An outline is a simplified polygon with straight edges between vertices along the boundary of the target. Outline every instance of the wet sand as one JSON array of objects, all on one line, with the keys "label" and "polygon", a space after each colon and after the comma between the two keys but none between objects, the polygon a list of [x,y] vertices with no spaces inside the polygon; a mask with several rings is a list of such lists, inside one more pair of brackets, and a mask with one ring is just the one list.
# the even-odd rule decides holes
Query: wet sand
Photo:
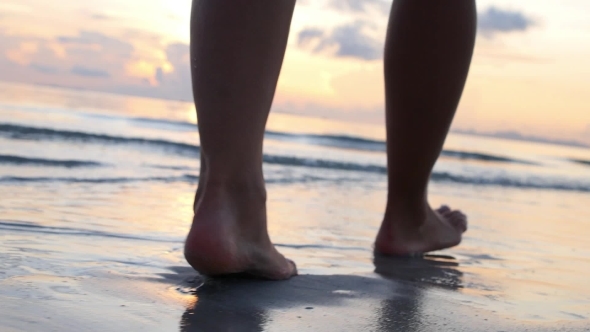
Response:
[{"label": "wet sand", "polygon": [[187,309],[183,317],[181,331],[388,331],[581,331],[590,326],[563,322],[543,323],[513,319],[499,315],[492,311],[480,309],[466,301],[449,294],[461,287],[461,274],[452,268],[457,264],[451,259],[431,259],[403,259],[379,258],[375,260],[376,269],[374,274],[364,275],[302,275],[285,282],[266,282],[236,279],[208,280],[197,291],[198,302]]},{"label": "wet sand", "polygon": [[[10,210],[14,218],[0,221],[0,331],[387,331],[590,331],[586,255],[582,220],[578,227],[547,233],[523,233],[530,221],[510,218],[514,206],[505,201],[482,203],[485,197],[454,198],[453,202],[473,211],[475,222],[461,246],[420,259],[374,258],[370,248],[374,229],[366,226],[367,216],[376,220],[380,211],[365,210],[376,200],[372,195],[362,196],[352,188],[347,191],[330,190],[331,195],[322,195],[323,187],[316,187],[306,195],[292,196],[298,189],[270,186],[269,217],[277,222],[270,225],[271,234],[280,250],[297,262],[301,275],[283,283],[233,278],[203,279],[185,263],[182,257],[182,241],[190,211],[193,185],[183,187],[183,198],[172,205],[159,197],[169,197],[181,188],[159,185],[148,191],[143,187],[106,190],[88,197],[88,202],[101,203],[89,218],[82,215],[89,207],[66,207],[68,214],[64,212],[62,203],[40,199],[49,195],[43,189],[32,193],[21,187],[12,187],[13,203],[38,199],[41,214],[19,209]],[[63,202],[84,201],[86,186],[80,185],[79,190],[61,191]],[[556,219],[543,220],[544,211],[533,205],[528,210],[538,225],[552,225]],[[329,202],[317,202],[318,198],[352,202],[340,209],[338,218],[333,218]],[[511,227],[494,226],[494,220],[511,220]],[[25,216],[34,220],[46,220],[45,224],[17,221]],[[129,197],[125,209],[117,210],[121,197]],[[69,216],[80,223],[58,222],[65,216]],[[550,247],[538,246],[548,240],[553,241]],[[150,210],[143,207],[143,201],[151,201]],[[297,206],[305,206],[307,210],[299,215]],[[573,244],[574,234],[582,241]],[[347,195],[364,198],[353,201]],[[362,222],[350,221],[351,216]]]},{"label": "wet sand", "polygon": [[589,331],[588,321],[560,321],[546,322],[515,318],[481,307],[456,293],[462,286],[462,273],[455,269],[457,263],[451,257],[434,257],[420,259],[378,258],[374,260],[375,272],[363,275],[300,275],[287,281],[277,282],[231,277],[210,279],[199,276],[191,268],[184,266],[171,267],[167,273],[162,273],[152,278],[105,275],[92,278],[53,278],[49,277],[15,278],[1,284],[0,329],[6,331],[183,331],[423,331]]}]

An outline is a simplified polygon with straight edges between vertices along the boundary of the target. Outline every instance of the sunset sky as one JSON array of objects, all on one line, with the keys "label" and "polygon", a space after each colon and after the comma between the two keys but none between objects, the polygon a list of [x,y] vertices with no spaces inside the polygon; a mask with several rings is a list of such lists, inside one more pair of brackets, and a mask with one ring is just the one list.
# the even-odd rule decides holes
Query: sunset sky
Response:
[{"label": "sunset sky", "polygon": [[[188,52],[190,1],[138,0],[93,0],[79,1],[5,0],[0,3],[0,80],[28,83],[47,84],[166,99],[191,100]],[[479,30],[474,60],[465,92],[453,128],[486,132],[515,131],[528,135],[590,142],[590,22],[587,18],[590,4],[587,0],[478,0]],[[295,11],[287,53],[274,105],[276,111],[322,116],[331,118],[378,123],[383,119],[382,47],[390,2],[378,0],[300,0]]]}]

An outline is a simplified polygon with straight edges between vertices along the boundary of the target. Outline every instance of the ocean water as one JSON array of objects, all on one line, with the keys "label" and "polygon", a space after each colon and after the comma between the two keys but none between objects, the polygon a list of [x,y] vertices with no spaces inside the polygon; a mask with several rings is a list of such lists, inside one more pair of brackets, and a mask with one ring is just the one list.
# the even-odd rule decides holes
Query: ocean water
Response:
[{"label": "ocean water", "polygon": [[[192,104],[46,87],[0,83],[0,293],[11,298],[33,298],[40,292],[30,284],[39,278],[51,278],[49,284],[89,278],[98,280],[106,275],[148,279],[185,264],[182,257],[183,240],[191,221],[193,197],[199,174],[199,136]],[[441,286],[439,291],[505,316],[536,321],[584,321],[590,318],[590,151],[586,148],[508,140],[451,133],[432,175],[430,189],[432,205],[446,204],[464,211],[469,217],[470,228],[461,246],[438,253],[431,261],[447,264],[441,275],[409,274],[407,280]],[[272,112],[264,141],[264,171],[269,197],[268,209],[271,237],[281,251],[298,263],[300,274],[367,274],[375,270],[371,247],[385,206],[386,184],[385,134],[383,126],[306,117]],[[63,291],[78,294],[76,289]]]}]

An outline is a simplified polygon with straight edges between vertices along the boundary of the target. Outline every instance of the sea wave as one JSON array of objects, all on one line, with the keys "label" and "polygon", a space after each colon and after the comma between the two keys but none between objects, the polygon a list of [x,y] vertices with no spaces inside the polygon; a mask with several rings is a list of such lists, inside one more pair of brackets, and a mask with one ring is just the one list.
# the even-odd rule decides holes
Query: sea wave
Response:
[{"label": "sea wave", "polygon": [[200,150],[199,146],[190,144],[159,139],[152,139],[137,137],[126,137],[65,130],[60,130],[45,128],[33,127],[11,124],[0,124],[0,136],[11,139],[32,140],[57,140],[87,143],[116,144],[146,145],[177,154],[184,155],[194,156],[199,154]]},{"label": "sea wave", "polygon": [[[527,189],[538,189],[583,192],[590,192],[590,183],[582,183],[574,181],[569,181],[565,179],[555,179],[551,180],[543,179],[539,179],[534,177],[522,179],[501,176],[482,178],[484,177],[472,177],[448,173],[449,172],[434,172],[431,176],[431,181],[437,183],[445,183],[493,187],[497,187]],[[0,183],[11,184],[48,182],[57,183],[80,183],[103,184],[116,184],[134,182],[162,182],[166,183],[175,182],[180,182],[196,184],[200,177],[189,174],[185,174],[181,176],[157,177],[144,177],[130,178],[126,177],[110,178],[88,178],[66,177],[14,177],[10,176],[0,177]],[[352,177],[340,176],[336,178],[320,174],[315,174],[312,176],[308,175],[302,176],[278,176],[274,175],[265,181],[269,184],[287,184],[296,183],[319,182],[324,181],[341,183],[358,181],[358,177]],[[376,168],[363,168],[362,165],[358,165],[356,171],[374,172],[383,173],[383,171]]]},{"label": "sea wave", "polygon": [[581,165],[590,166],[590,160],[576,159],[569,159],[569,161],[576,163]]},{"label": "sea wave", "polygon": [[100,231],[77,228],[44,226],[33,222],[16,220],[4,220],[0,219],[0,230],[7,231],[11,231],[46,234],[67,235],[75,236],[94,237],[112,238],[130,240],[135,240],[155,242],[178,242],[183,240],[177,239],[169,239],[150,237],[144,237]]},{"label": "sea wave", "polygon": [[288,166],[299,166],[311,168],[319,168],[339,170],[354,171],[387,174],[387,168],[383,166],[366,164],[360,164],[327,160],[295,157],[288,156],[264,155],[263,158],[264,163]]},{"label": "sea wave", "polygon": [[[293,134],[267,131],[265,137],[271,139],[294,142],[305,143],[315,145],[362,151],[381,152],[386,152],[386,142],[382,141],[350,136],[340,135],[325,135],[303,134]],[[492,162],[512,163],[535,164],[531,162],[507,157],[476,152],[472,152],[452,150],[443,150],[440,156],[465,160],[472,160]]]},{"label": "sea wave", "polygon": [[189,122],[170,120],[150,118],[140,117],[132,118],[131,117],[130,122],[134,122],[140,124],[159,125],[159,128],[165,129],[169,128],[173,130],[179,129],[188,130],[192,130],[196,131],[198,127],[197,124]]},{"label": "sea wave", "polygon": [[566,179],[542,179],[537,177],[523,178],[525,179],[513,178],[506,176],[482,177],[471,177],[453,174],[446,172],[434,172],[431,177],[431,181],[438,182],[446,182],[471,185],[486,186],[492,186],[516,188],[527,189],[542,189],[567,191],[590,192],[590,183],[582,183],[578,181],[569,181]]},{"label": "sea wave", "polygon": [[[293,142],[314,145],[356,150],[378,152],[386,152],[386,141],[344,135],[308,134],[300,134],[271,131],[265,131],[265,138],[273,140]],[[470,152],[451,150],[443,150],[441,156],[466,160],[473,160],[497,162],[518,163],[533,164],[533,163],[512,158],[476,152]],[[199,127],[195,123],[149,118],[133,118],[132,121],[143,123],[160,124],[186,129],[196,129]]]},{"label": "sea wave", "polygon": [[531,165],[537,164],[532,162],[517,159],[500,156],[494,155],[475,152],[468,152],[452,150],[444,150],[441,152],[441,156],[446,157],[459,159],[464,160],[468,160],[487,161],[491,162],[512,163],[524,164]]},{"label": "sea wave", "polygon": [[348,149],[364,151],[373,151],[382,152],[386,151],[386,143],[383,141],[351,136],[343,135],[313,134],[299,134],[269,131],[265,131],[265,138],[280,141],[286,141],[314,145]]},{"label": "sea wave", "polygon": [[37,166],[62,167],[68,168],[89,167],[94,167],[103,166],[104,164],[94,161],[72,160],[42,159],[44,158],[32,158],[10,155],[0,155],[0,164],[16,165]]},{"label": "sea wave", "polygon": [[[266,139],[299,143],[313,145],[372,152],[386,152],[386,142],[382,140],[377,140],[353,136],[343,135],[313,134],[300,134],[272,131],[266,130],[265,135]],[[442,156],[464,160],[473,160],[495,162],[533,164],[535,163],[512,158],[476,152],[471,152],[452,150],[444,150],[441,154]],[[141,123],[160,124],[170,126],[170,128],[189,129],[193,130],[198,128],[197,124],[188,122],[149,118],[133,118],[132,121]]]},{"label": "sea wave", "polygon": [[[59,140],[89,143],[145,145],[181,155],[194,156],[200,152],[200,146],[160,139],[151,139],[139,137],[126,137],[92,133],[25,126],[13,124],[0,124],[0,136],[12,139],[35,140]],[[266,131],[266,139],[295,142],[313,145],[364,151],[381,152],[386,151],[386,142],[364,138],[341,135],[296,134],[290,133]],[[451,150],[445,150],[440,154],[445,157],[467,160],[472,160],[492,162],[533,164],[527,161],[483,153]],[[152,122],[177,125],[193,128],[197,125],[188,122],[172,121],[144,118],[133,118],[134,121]]]},{"label": "sea wave", "polygon": [[0,177],[0,183],[77,183],[106,184],[128,183],[135,182],[197,182],[200,177],[188,174],[180,176],[144,177],[120,177],[90,178],[68,177],[33,177],[11,176],[4,176]]}]

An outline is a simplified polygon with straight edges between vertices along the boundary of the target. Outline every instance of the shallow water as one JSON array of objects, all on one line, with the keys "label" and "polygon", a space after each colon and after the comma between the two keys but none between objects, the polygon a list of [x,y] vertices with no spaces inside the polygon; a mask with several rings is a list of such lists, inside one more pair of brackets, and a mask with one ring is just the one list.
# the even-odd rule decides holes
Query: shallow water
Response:
[{"label": "shallow water", "polygon": [[[433,174],[430,191],[432,203],[459,207],[469,215],[470,227],[461,246],[435,254],[449,257],[429,257],[428,262],[443,262],[444,268],[433,269],[419,265],[380,264],[373,259],[372,244],[384,207],[386,193],[384,131],[380,126],[362,125],[274,113],[270,117],[265,143],[265,176],[268,182],[270,235],[280,250],[297,262],[301,274],[362,276],[373,278],[390,276],[421,286],[437,286],[424,293],[422,303],[436,305],[427,299],[441,296],[506,319],[533,322],[587,322],[590,318],[590,239],[590,166],[578,161],[590,161],[590,149],[451,134]],[[0,301],[6,306],[2,318],[7,329],[18,330],[17,300],[29,304],[29,320],[43,320],[41,298],[77,316],[75,324],[86,324],[93,319],[86,299],[89,293],[105,315],[129,314],[135,318],[149,330],[176,329],[184,306],[195,308],[190,286],[164,282],[167,275],[187,267],[182,257],[182,244],[191,219],[193,194],[198,181],[198,133],[191,104],[1,83],[0,90]],[[150,316],[158,302],[168,303],[158,319]],[[134,303],[133,313],[120,306]],[[266,331],[278,327],[266,320]]]}]

